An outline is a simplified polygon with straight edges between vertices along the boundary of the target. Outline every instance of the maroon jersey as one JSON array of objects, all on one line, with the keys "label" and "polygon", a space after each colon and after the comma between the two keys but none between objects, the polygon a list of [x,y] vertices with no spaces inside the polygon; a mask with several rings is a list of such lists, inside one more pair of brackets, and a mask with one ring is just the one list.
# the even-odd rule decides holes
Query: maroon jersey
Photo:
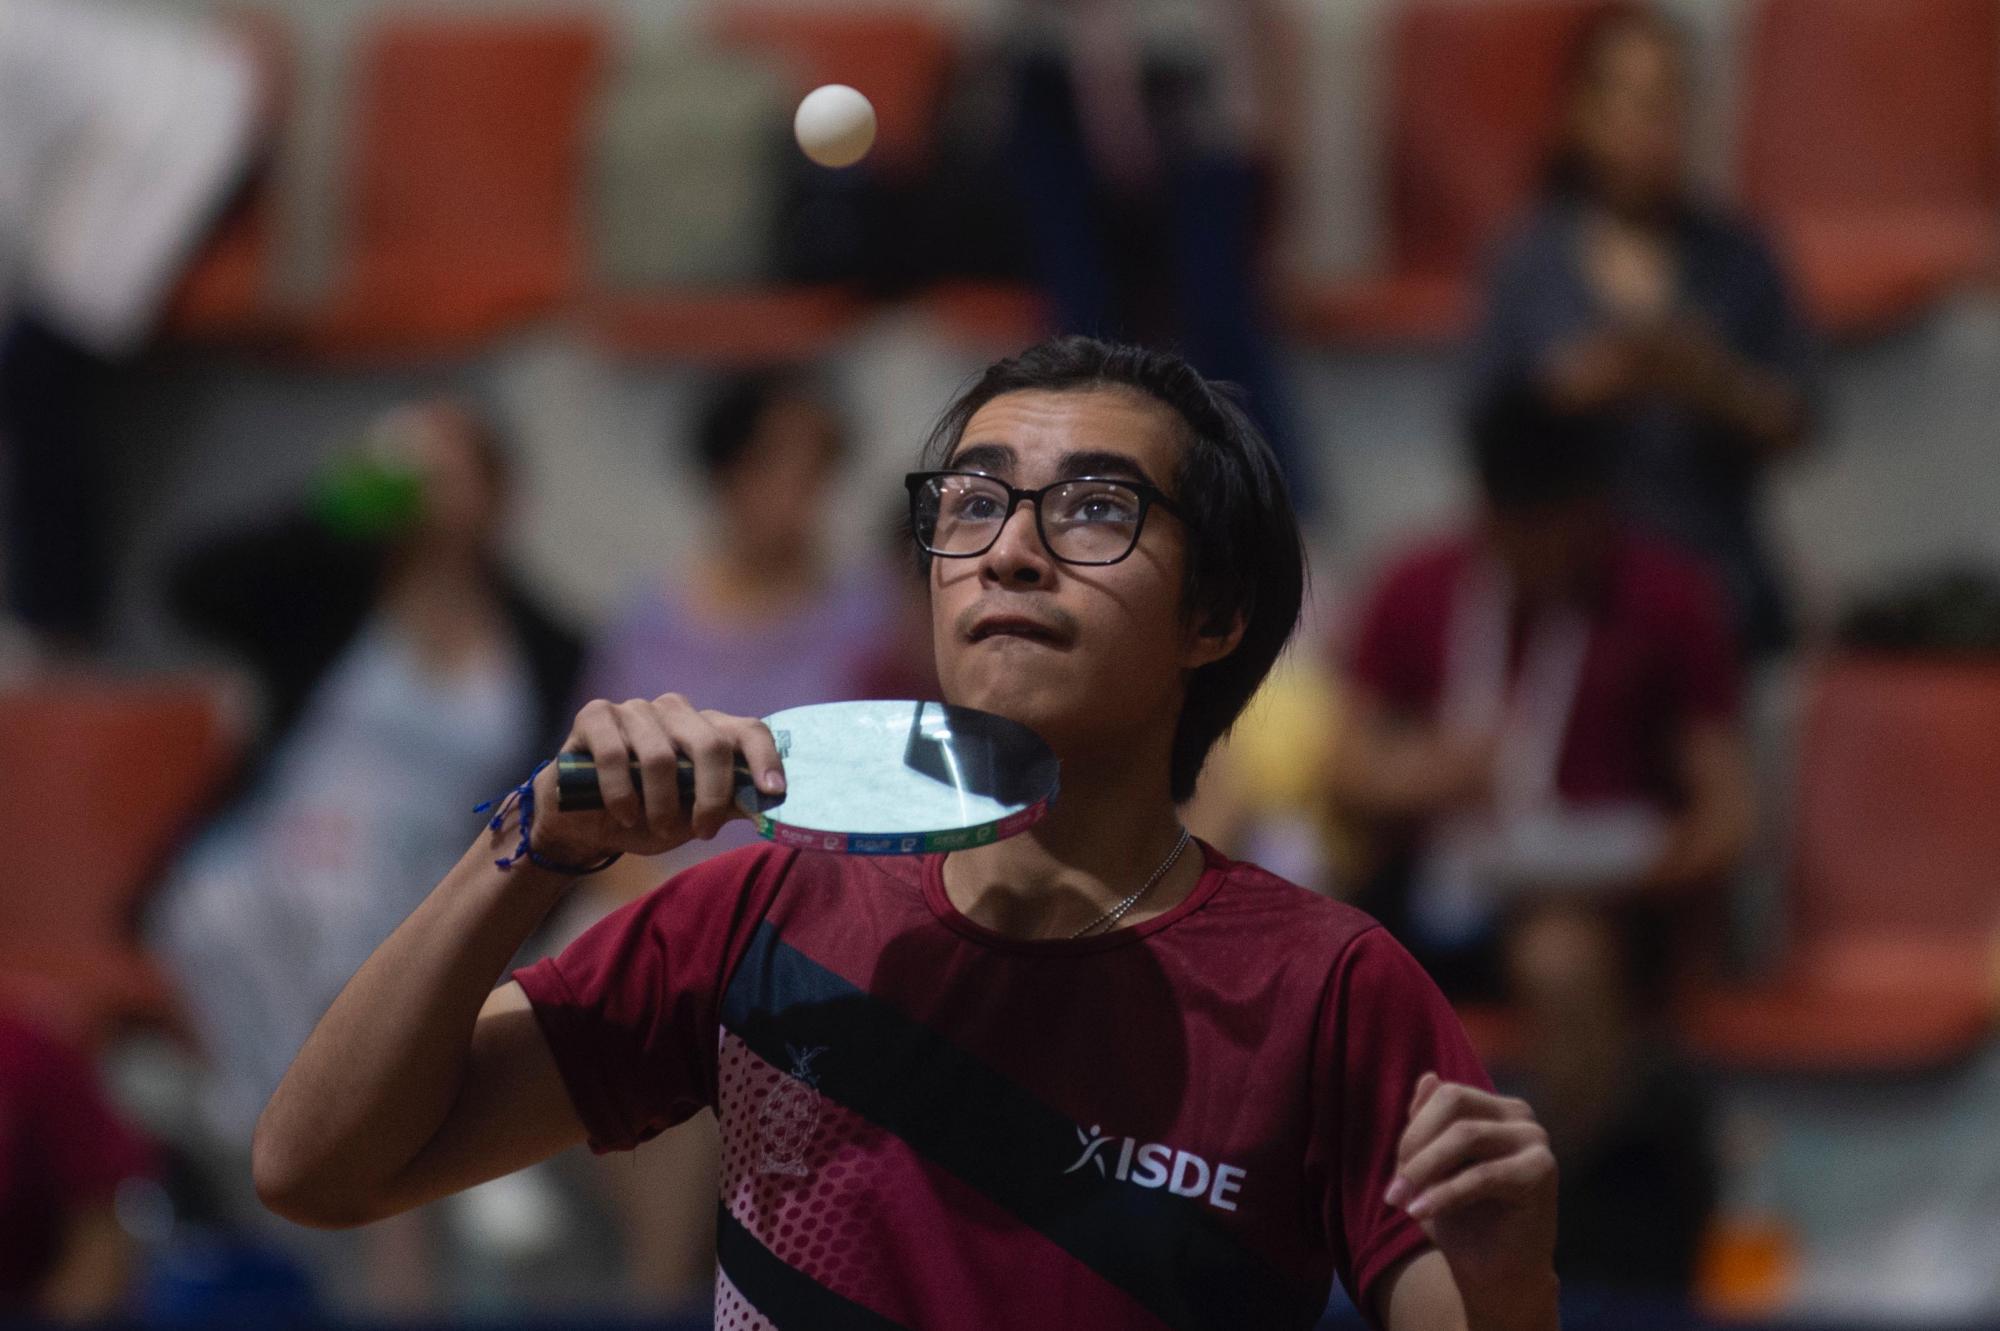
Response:
[{"label": "maroon jersey", "polygon": [[1364,1309],[1374,1307],[1379,1278],[1425,1242],[1417,1225],[1383,1202],[1413,1086],[1423,1072],[1488,1085],[1457,1020],[1417,964],[1367,916],[1204,847],[1205,871],[1188,899],[1153,920],[1086,940],[1021,942],[991,932],[957,912],[943,891],[939,859],[851,859],[763,846],[725,855],[691,870],[600,923],[563,954],[519,972],[595,1150],[627,1149],[711,1105],[724,1140],[716,1321],[721,1328],[1128,1328],[1132,1331],[1312,1327],[1338,1275]]}]

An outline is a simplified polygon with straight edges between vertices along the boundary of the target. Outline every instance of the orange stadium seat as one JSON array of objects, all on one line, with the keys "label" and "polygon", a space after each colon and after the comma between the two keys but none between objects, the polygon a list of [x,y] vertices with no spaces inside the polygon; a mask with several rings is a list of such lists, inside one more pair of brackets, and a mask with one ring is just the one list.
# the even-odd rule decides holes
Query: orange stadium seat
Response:
[{"label": "orange stadium seat", "polygon": [[1474,5],[1455,0],[1411,0],[1393,16],[1385,205],[1388,243],[1387,270],[1372,278],[1297,292],[1291,309],[1294,324],[1310,338],[1357,342],[1445,341],[1462,333],[1472,321],[1479,271],[1491,246],[1531,198],[1557,129],[1562,68],[1588,20],[1606,6],[1599,0],[1494,0]]},{"label": "orange stadium seat", "polygon": [[430,14],[384,19],[369,36],[359,57],[345,244],[348,258],[333,300],[305,336],[310,349],[335,356],[453,352],[556,308],[578,285],[583,265],[582,200],[588,117],[605,56],[606,36],[597,19],[580,13]]},{"label": "orange stadium seat", "polygon": [[176,1028],[178,1021],[174,989],[136,943],[136,917],[143,897],[170,853],[226,775],[235,748],[211,692],[186,683],[129,684],[64,681],[0,691],[0,839],[7,847],[7,869],[0,886],[0,998],[91,1039],[133,1022]]},{"label": "orange stadium seat", "polygon": [[1690,1045],[1723,1064],[1789,1071],[1905,1071],[1940,1065],[1980,1047],[2000,1010],[2000,713],[2000,668],[1857,658],[1829,662],[1811,684],[1803,722],[1790,948],[1774,979],[1762,985],[1699,991],[1683,1007]]},{"label": "orange stadium seat", "polygon": [[2000,3],[1980,0],[1762,0],[1749,41],[1741,173],[1747,204],[1771,227],[1799,273],[1808,310],[1824,328],[1841,335],[1877,331],[1917,312],[1956,282],[1990,272],[2000,230]]}]

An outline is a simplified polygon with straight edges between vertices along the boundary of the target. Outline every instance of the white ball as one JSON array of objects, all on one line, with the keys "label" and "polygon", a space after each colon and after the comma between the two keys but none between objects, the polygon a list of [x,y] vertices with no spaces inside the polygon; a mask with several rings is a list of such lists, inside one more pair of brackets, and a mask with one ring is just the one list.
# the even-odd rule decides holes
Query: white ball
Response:
[{"label": "white ball", "polygon": [[875,112],[867,98],[853,87],[831,83],[813,90],[800,103],[794,118],[795,137],[809,159],[823,166],[835,168],[850,166],[866,155],[873,143],[876,130]]}]

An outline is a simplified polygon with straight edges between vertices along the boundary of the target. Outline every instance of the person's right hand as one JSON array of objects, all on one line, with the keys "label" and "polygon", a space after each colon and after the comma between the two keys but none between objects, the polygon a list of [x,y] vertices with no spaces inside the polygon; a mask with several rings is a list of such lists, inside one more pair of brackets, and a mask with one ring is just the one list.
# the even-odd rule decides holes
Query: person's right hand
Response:
[{"label": "person's right hand", "polygon": [[[586,864],[613,852],[658,856],[696,838],[711,838],[729,819],[745,816],[733,801],[738,754],[755,777],[757,790],[772,796],[784,792],[783,766],[772,734],[760,720],[697,709],[685,698],[671,692],[653,700],[592,701],[581,709],[562,750],[589,753],[594,760],[603,809],[564,812],[557,808],[556,768],[552,763],[537,776],[530,844],[539,856],[565,864]],[[694,764],[694,801],[691,809],[681,806],[677,770],[683,756]],[[642,790],[635,790],[628,768],[635,762],[640,769]]]}]

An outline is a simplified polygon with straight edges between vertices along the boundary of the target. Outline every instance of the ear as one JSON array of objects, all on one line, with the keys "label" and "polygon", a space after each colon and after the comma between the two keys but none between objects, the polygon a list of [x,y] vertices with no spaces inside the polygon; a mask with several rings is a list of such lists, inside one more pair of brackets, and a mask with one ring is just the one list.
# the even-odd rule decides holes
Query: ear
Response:
[{"label": "ear", "polygon": [[1216,615],[1191,630],[1184,646],[1182,664],[1184,669],[1193,670],[1225,658],[1237,648],[1247,628],[1247,617],[1239,611],[1228,616]]}]

